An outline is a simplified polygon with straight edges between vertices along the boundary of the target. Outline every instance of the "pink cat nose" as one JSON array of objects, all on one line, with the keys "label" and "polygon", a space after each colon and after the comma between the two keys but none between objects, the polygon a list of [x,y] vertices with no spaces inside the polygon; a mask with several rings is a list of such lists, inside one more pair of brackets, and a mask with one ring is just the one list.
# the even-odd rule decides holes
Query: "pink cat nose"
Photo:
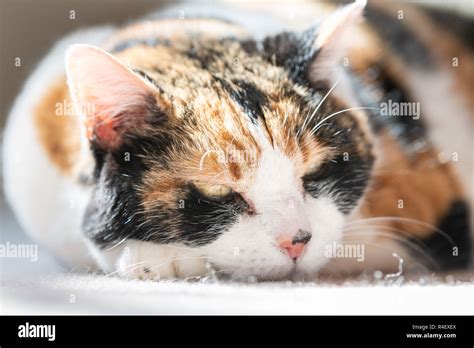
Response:
[{"label": "pink cat nose", "polygon": [[304,250],[306,245],[311,239],[311,233],[303,230],[299,230],[297,234],[293,236],[290,240],[288,237],[282,236],[278,238],[278,242],[279,246],[282,250],[286,251],[291,259],[295,260],[300,257]]},{"label": "pink cat nose", "polygon": [[279,245],[281,249],[286,251],[291,259],[295,260],[303,253],[305,246],[303,243],[299,243],[293,244],[291,241],[287,240],[288,241],[284,241],[281,243]]}]

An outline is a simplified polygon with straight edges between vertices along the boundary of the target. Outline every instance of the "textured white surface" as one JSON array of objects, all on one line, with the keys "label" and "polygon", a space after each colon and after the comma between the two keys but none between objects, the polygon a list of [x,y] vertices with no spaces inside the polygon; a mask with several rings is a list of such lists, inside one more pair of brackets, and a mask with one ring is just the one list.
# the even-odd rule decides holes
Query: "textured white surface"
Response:
[{"label": "textured white surface", "polygon": [[296,314],[341,315],[350,314],[357,315],[438,314],[473,315],[473,289],[471,285],[451,286],[447,285],[425,286],[416,285],[394,286],[360,286],[356,284],[343,286],[321,286],[313,284],[288,284],[284,283],[262,284],[208,284],[177,282],[157,282],[129,281],[101,276],[57,275],[46,277],[42,277],[38,280],[18,283],[9,282],[2,287],[1,306],[1,314]]},{"label": "textured white surface", "polygon": [[[32,263],[29,259],[0,258],[0,276],[2,281],[0,289],[0,314],[315,314],[391,315],[400,314],[437,314],[474,315],[474,286],[468,283],[437,284],[427,280],[425,284],[411,283],[404,285],[372,285],[362,282],[347,282],[343,285],[306,283],[274,283],[242,284],[223,282],[158,282],[128,281],[102,275],[87,275],[63,270],[43,247],[38,247],[38,261]],[[23,233],[7,211],[0,208],[1,234],[0,243],[32,243]]]}]

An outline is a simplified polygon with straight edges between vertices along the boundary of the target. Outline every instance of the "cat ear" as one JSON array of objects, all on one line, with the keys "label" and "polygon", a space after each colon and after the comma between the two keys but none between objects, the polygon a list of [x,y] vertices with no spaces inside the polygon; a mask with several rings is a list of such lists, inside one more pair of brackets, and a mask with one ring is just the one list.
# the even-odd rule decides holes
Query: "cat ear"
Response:
[{"label": "cat ear", "polygon": [[366,4],[365,0],[358,0],[353,3],[343,6],[318,23],[302,33],[281,33],[276,36],[265,39],[263,44],[266,52],[274,59],[276,64],[286,67],[290,72],[291,76],[297,80],[303,81],[309,81],[311,85],[318,86],[332,77],[334,70],[338,70],[342,59],[346,53],[346,42],[347,37],[354,25],[360,22],[363,17],[363,11]]},{"label": "cat ear", "polygon": [[76,112],[84,119],[87,136],[90,141],[106,151],[112,151],[118,148],[125,140],[125,136],[132,131],[142,129],[150,119],[158,117],[164,113],[158,112],[159,108],[157,102],[158,91],[153,85],[129,69],[108,53],[97,47],[79,44],[70,47],[66,54],[66,69],[69,88]]}]

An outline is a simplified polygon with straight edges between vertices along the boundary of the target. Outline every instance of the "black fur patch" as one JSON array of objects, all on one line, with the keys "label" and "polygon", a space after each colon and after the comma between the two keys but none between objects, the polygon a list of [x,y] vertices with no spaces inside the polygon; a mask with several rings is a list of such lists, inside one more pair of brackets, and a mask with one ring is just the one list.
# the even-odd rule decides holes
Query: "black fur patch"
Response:
[{"label": "black fur patch", "polygon": [[[382,41],[388,43],[393,54],[400,55],[406,63],[416,67],[425,69],[433,67],[433,60],[429,49],[423,41],[400,20],[397,19],[397,13],[389,14],[377,9],[373,6],[368,6],[365,11],[365,16],[368,21],[374,28],[376,33],[381,36]],[[406,15],[409,15],[409,8],[406,8]]]},{"label": "black fur patch", "polygon": [[[134,138],[113,153],[105,153],[97,149],[95,152],[97,161],[95,187],[83,221],[84,234],[99,245],[104,247],[118,242],[126,238],[163,244],[178,242],[196,246],[210,243],[237,220],[238,216],[248,208],[244,200],[235,194],[228,200],[224,202],[209,201],[186,183],[181,187],[182,195],[176,197],[175,206],[171,208],[158,202],[151,212],[145,213],[138,189],[147,171],[152,170],[145,159],[155,158],[161,169],[170,170],[169,165],[165,159],[170,148],[176,146],[176,142],[182,141],[186,136],[175,129],[174,133],[178,139],[172,138],[169,132],[158,133],[148,137]],[[183,206],[179,205],[182,200]]]},{"label": "black fur patch", "polygon": [[125,238],[135,238],[143,233],[139,227],[142,220],[138,213],[140,205],[140,202],[133,187],[133,182],[140,179],[140,172],[135,172],[132,177],[127,173],[121,173],[117,166],[109,156],[103,166],[91,199],[88,206],[84,217],[83,228],[85,235],[100,245],[106,245],[117,242]]},{"label": "black fur patch", "polygon": [[195,44],[192,44],[187,51],[183,52],[185,56],[199,63],[200,67],[206,70],[212,64],[217,60],[222,58],[223,53],[219,51],[209,47],[204,47],[206,48],[199,47],[199,43]]},{"label": "black fur patch", "polygon": [[257,88],[257,86],[252,83],[241,80],[232,80],[232,84],[221,78],[214,77],[225,89],[232,99],[237,103],[250,119],[252,123],[257,124],[259,119],[264,120],[264,114],[262,109],[268,102],[266,95]]},{"label": "black fur patch", "polygon": [[[337,150],[338,154],[335,158],[325,163],[313,173],[307,175],[302,178],[304,189],[315,198],[326,195],[332,198],[340,211],[346,214],[352,210],[364,192],[366,188],[371,175],[371,171],[374,159],[372,154],[371,147],[362,131],[358,126],[357,122],[349,114],[343,115],[338,116],[325,126],[321,126],[318,131],[314,135],[319,143]],[[363,152],[360,150],[365,143]]]},{"label": "black fur patch", "polygon": [[451,207],[446,216],[441,219],[438,225],[439,230],[445,232],[449,237],[443,236],[441,233],[434,231],[431,237],[423,241],[428,250],[430,255],[438,264],[441,270],[460,269],[467,268],[470,263],[472,250],[471,245],[469,218],[469,211],[467,203],[460,200],[452,203]]},{"label": "black fur patch", "polygon": [[372,161],[366,161],[356,155],[350,155],[350,160],[344,160],[342,155],[322,165],[315,173],[309,174],[303,177],[303,186],[306,192],[315,198],[326,195],[332,198],[340,211],[346,215],[354,208],[367,186],[368,181],[370,177],[370,170],[372,165]]},{"label": "black fur patch", "polygon": [[464,16],[460,14],[444,10],[433,8],[423,7],[424,12],[427,14],[437,27],[443,26],[443,30],[450,32],[455,38],[459,40],[463,43],[464,47],[468,48],[471,52],[474,51],[474,19],[470,17]]},{"label": "black fur patch", "polygon": [[[381,120],[390,127],[395,134],[393,134],[407,145],[412,144],[416,141],[426,136],[426,128],[422,119],[422,114],[419,119],[409,116],[396,116],[389,117],[380,115]],[[381,84],[381,87],[384,92],[384,97],[383,102],[387,103],[390,99],[391,102],[400,104],[405,103],[414,103],[413,99],[408,96],[408,92],[392,78],[385,74],[381,74],[379,80]]]},{"label": "black fur patch", "polygon": [[147,227],[144,223],[146,219],[142,212],[142,205],[136,190],[136,185],[141,181],[145,171],[149,169],[144,160],[148,152],[153,151],[156,155],[160,155],[160,151],[164,152],[172,144],[172,140],[165,134],[151,138],[143,138],[132,137],[117,150],[112,153],[106,153],[93,145],[93,152],[96,160],[95,179],[95,187],[83,220],[83,228],[86,235],[100,245],[105,245],[119,241],[125,238],[131,238],[143,240],[147,235]]},{"label": "black fur patch", "polygon": [[423,105],[420,105],[420,117],[417,119],[411,116],[392,116],[382,115],[380,109],[383,103],[389,102],[400,105],[414,102],[405,88],[388,74],[382,65],[375,65],[368,68],[367,75],[370,75],[370,80],[364,82],[359,76],[351,75],[351,82],[357,97],[362,105],[375,108],[367,111],[369,115],[368,119],[373,131],[378,134],[383,130],[387,130],[404,145],[405,149],[410,153],[417,150],[422,144],[426,145],[426,126],[423,120]]},{"label": "black fur patch", "polygon": [[297,83],[303,85],[308,85],[307,74],[309,66],[317,53],[313,44],[316,37],[317,27],[312,27],[301,34],[290,32],[284,32],[277,35],[266,38],[263,42],[264,51],[264,55],[268,60],[273,62],[277,65],[283,67],[288,71],[291,78]]},{"label": "black fur patch", "polygon": [[184,207],[182,210],[182,218],[179,227],[180,232],[179,239],[187,244],[196,245],[202,245],[210,243],[216,239],[223,231],[228,229],[248,207],[246,203],[235,192],[227,201],[212,201],[203,196],[191,186],[184,201]]}]

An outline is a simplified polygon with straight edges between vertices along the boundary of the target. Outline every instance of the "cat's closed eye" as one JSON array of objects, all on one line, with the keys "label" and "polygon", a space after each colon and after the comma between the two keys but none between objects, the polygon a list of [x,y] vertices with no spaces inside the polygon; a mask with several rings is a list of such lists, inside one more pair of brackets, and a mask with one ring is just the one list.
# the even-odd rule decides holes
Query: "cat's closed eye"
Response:
[{"label": "cat's closed eye", "polygon": [[211,184],[198,181],[194,181],[192,184],[200,194],[212,200],[224,200],[228,198],[232,195],[233,191],[229,186],[217,184]]}]

